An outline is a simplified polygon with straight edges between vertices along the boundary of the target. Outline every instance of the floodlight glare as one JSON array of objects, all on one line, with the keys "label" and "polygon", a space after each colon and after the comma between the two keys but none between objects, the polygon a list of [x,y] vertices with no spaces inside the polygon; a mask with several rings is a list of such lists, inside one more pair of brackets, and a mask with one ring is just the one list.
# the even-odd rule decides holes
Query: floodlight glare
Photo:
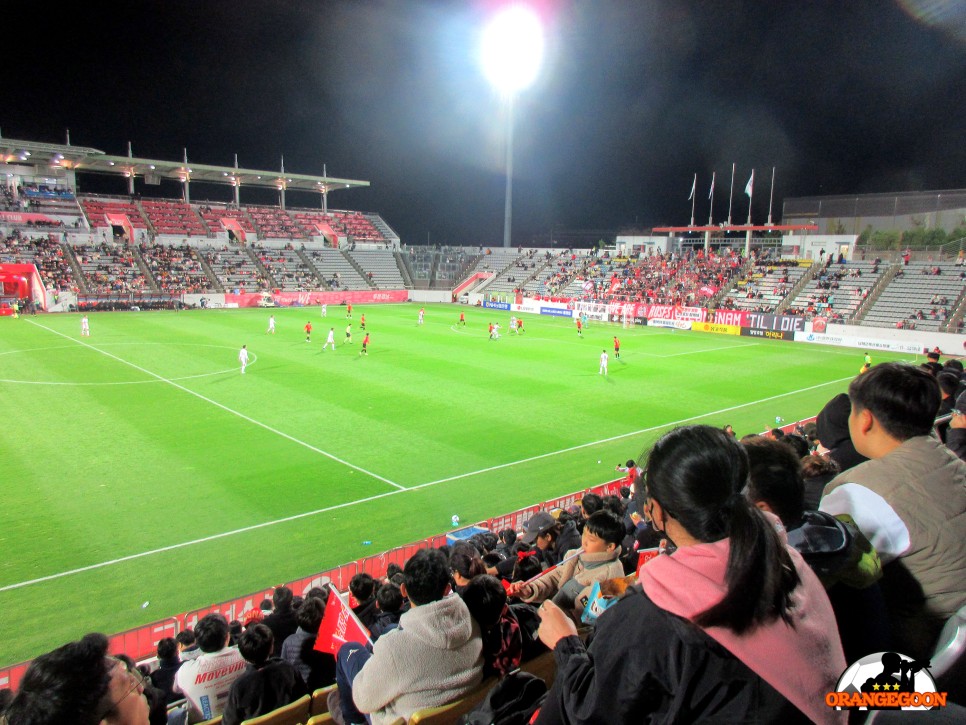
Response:
[{"label": "floodlight glare", "polygon": [[481,61],[484,73],[492,85],[504,93],[511,94],[526,88],[535,81],[542,60],[544,41],[540,20],[533,11],[523,5],[513,4],[497,14],[483,32],[481,44]]}]

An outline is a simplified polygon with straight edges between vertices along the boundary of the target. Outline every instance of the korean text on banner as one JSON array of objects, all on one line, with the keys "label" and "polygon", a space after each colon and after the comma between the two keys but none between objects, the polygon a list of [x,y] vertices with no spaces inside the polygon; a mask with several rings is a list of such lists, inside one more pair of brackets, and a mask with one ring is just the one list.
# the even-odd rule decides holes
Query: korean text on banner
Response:
[{"label": "korean text on banner", "polygon": [[336,588],[330,584],[330,594],[328,598],[322,622],[319,629],[314,649],[318,651],[336,654],[341,646],[347,642],[353,642],[368,646],[371,642],[368,631],[363,625]]}]

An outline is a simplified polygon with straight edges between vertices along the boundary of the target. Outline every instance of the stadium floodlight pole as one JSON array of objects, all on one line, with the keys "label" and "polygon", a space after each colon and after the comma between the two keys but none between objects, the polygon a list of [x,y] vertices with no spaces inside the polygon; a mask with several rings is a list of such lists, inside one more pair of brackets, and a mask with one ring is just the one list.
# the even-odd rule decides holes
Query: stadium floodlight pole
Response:
[{"label": "stadium floodlight pole", "polygon": [[492,85],[504,97],[506,117],[506,193],[504,215],[504,230],[503,247],[511,247],[514,100],[517,94],[531,85],[537,79],[543,52],[543,33],[540,21],[534,12],[524,4],[513,3],[505,7],[495,15],[483,31],[480,48],[480,60],[484,73]]},{"label": "stadium floodlight pole", "polygon": [[511,245],[512,205],[513,152],[513,108],[514,94],[510,93],[506,99],[506,160],[505,164],[506,172],[503,247],[508,249]]}]

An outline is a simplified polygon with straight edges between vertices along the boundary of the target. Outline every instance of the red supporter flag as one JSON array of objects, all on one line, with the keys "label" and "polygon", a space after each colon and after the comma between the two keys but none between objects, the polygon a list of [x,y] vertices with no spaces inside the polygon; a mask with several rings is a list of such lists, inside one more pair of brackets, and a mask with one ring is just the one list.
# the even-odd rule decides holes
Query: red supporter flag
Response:
[{"label": "red supporter flag", "polygon": [[703,285],[699,290],[699,292],[709,297],[713,296],[718,290],[714,286],[710,285]]},{"label": "red supporter flag", "polygon": [[369,633],[335,587],[329,584],[330,592],[314,648],[315,651],[327,652],[335,655],[343,644],[347,642],[355,642],[366,646],[371,643]]},{"label": "red supporter flag", "polygon": [[640,576],[641,570],[647,562],[665,552],[667,544],[666,540],[662,539],[659,546],[654,548],[639,550],[638,554],[637,573],[638,579]]}]

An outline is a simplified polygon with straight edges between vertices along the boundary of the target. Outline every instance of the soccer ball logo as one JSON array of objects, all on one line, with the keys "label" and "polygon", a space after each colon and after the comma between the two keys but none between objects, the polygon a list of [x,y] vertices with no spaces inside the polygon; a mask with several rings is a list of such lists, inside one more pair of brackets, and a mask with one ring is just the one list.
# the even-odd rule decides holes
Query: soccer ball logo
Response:
[{"label": "soccer ball logo", "polygon": [[454,514],[451,518],[452,525],[453,527],[457,527],[460,523],[460,519],[458,515]]},{"label": "soccer ball logo", "polygon": [[927,661],[919,661],[895,652],[879,652],[865,656],[852,663],[841,675],[836,685],[836,692],[828,695],[826,703],[839,709],[857,709],[862,710],[881,709],[926,710],[945,703],[937,698],[937,687],[928,669],[931,664]]}]

